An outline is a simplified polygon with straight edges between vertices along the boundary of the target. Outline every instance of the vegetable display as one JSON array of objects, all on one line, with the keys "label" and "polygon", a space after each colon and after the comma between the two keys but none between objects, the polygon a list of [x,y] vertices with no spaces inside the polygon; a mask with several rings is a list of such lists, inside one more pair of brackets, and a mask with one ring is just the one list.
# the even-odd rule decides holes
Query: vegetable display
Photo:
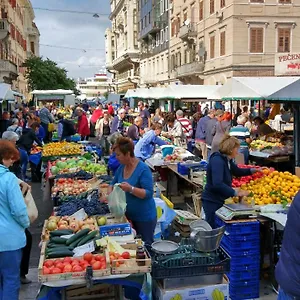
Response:
[{"label": "vegetable display", "polygon": [[43,149],[42,154],[44,157],[55,156],[61,156],[68,155],[66,156],[73,155],[80,155],[81,153],[81,147],[79,144],[66,142],[53,142],[55,143],[50,143],[43,146]]}]

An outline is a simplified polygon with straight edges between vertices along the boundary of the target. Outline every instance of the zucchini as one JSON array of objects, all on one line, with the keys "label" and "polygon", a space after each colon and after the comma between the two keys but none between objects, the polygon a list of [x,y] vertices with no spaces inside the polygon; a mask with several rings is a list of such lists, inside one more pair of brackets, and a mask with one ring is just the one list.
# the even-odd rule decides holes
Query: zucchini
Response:
[{"label": "zucchini", "polygon": [[70,247],[65,246],[65,247],[49,248],[46,250],[46,254],[47,254],[63,251],[70,251],[68,250],[72,251],[73,249],[74,248]]},{"label": "zucchini", "polygon": [[99,232],[100,231],[96,230],[89,233],[89,234],[82,239],[80,241],[77,245],[77,247],[85,244],[93,239]]},{"label": "zucchini", "polygon": [[90,230],[91,229],[84,229],[78,232],[74,235],[68,239],[67,238],[66,245],[70,245],[71,244],[77,240],[78,240],[84,236],[87,235]]},{"label": "zucchini", "polygon": [[50,236],[52,237],[56,236],[69,235],[74,233],[74,231],[70,229],[67,229],[63,230],[55,230],[50,232]]},{"label": "zucchini", "polygon": [[71,257],[73,256],[73,252],[70,250],[61,250],[63,251],[50,252],[47,256],[47,258],[52,258],[67,257]]},{"label": "zucchini", "polygon": [[59,237],[51,237],[50,240],[50,242],[52,242],[56,244],[66,244],[67,239]]}]

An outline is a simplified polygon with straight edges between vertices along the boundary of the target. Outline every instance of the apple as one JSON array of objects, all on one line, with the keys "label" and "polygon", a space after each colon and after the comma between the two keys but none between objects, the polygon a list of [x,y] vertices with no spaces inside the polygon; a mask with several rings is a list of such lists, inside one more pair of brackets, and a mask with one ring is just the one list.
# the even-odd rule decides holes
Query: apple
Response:
[{"label": "apple", "polygon": [[105,225],[107,221],[106,217],[102,216],[103,217],[98,217],[97,222],[99,226],[101,226]]}]

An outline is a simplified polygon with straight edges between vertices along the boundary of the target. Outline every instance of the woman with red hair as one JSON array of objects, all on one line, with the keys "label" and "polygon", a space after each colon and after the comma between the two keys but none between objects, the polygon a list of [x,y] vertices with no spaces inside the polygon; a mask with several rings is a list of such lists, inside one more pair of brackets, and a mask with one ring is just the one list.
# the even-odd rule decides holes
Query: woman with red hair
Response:
[{"label": "woman with red hair", "polygon": [[226,134],[228,134],[231,126],[231,121],[232,117],[231,113],[227,112],[226,112],[221,116],[219,117],[215,127],[213,130],[214,137],[212,142],[212,146],[211,153],[217,152],[219,149],[219,144]]}]

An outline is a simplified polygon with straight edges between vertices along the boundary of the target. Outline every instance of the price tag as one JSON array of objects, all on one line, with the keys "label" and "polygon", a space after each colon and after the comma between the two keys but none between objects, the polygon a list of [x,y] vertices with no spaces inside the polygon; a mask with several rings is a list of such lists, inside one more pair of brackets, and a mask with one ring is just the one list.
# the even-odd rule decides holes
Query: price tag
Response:
[{"label": "price tag", "polygon": [[84,209],[83,208],[81,209],[72,215],[71,216],[71,217],[75,217],[77,220],[82,221],[87,218],[87,215]]},{"label": "price tag", "polygon": [[69,234],[71,235],[65,235],[59,236],[62,238],[68,239],[73,236],[75,235],[73,234]]},{"label": "price tag", "polygon": [[77,247],[73,250],[74,256],[75,257],[83,256],[86,252],[91,252],[95,251],[94,241],[92,241],[84,245]]}]

